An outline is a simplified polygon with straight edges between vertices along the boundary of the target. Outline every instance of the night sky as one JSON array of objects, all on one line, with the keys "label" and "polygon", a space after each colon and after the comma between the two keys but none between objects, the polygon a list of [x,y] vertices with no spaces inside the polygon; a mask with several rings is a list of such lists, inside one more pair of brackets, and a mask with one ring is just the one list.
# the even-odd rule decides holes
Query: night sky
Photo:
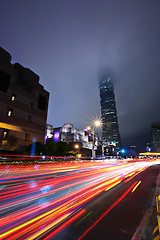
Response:
[{"label": "night sky", "polygon": [[79,129],[83,129],[90,124],[92,119],[100,116],[100,104],[98,82],[100,74],[104,71],[112,73],[112,78],[114,85],[117,107],[120,132],[122,143],[127,144],[136,144],[140,147],[144,147],[149,138],[151,126],[152,122],[160,122],[160,65],[160,0],[154,0],[67,0],[0,0],[0,45],[12,55],[12,63],[18,62],[25,67],[29,68],[40,76],[40,82],[50,93],[49,109],[47,122],[55,127],[61,126],[66,122],[71,122]]}]

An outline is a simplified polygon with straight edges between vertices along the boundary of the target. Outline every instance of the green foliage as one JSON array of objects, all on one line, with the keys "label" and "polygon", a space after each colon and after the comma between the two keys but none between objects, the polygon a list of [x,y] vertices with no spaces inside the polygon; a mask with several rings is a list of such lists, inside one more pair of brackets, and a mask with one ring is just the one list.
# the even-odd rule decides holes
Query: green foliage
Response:
[{"label": "green foliage", "polygon": [[56,142],[52,139],[48,139],[47,141],[46,139],[46,144],[43,145],[42,150],[43,155],[51,156],[55,155],[56,151]]},{"label": "green foliage", "polygon": [[[47,139],[46,142],[46,144],[42,144],[38,142],[34,143],[35,144],[36,144],[35,150],[35,154],[38,155],[42,154],[46,156],[66,156],[75,155],[75,154],[72,150],[72,146],[69,144],[65,142],[56,142],[52,139]],[[27,153],[30,154],[31,154],[32,144],[27,147]]]},{"label": "green foliage", "polygon": [[69,151],[67,156],[77,156],[77,153],[76,152],[72,150],[73,151]]},{"label": "green foliage", "polygon": [[69,144],[68,143],[59,141],[60,142],[56,142],[52,139],[48,139],[46,142],[46,144],[44,144],[43,149],[43,153],[44,155],[55,156],[69,156],[69,151],[73,150],[72,149],[72,146]]}]

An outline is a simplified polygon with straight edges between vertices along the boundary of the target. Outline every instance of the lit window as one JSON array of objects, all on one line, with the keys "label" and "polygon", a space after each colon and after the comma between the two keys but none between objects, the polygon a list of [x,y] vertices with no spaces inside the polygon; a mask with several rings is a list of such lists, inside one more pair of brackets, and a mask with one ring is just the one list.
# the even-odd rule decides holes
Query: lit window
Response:
[{"label": "lit window", "polygon": [[10,109],[8,112],[8,116],[11,116],[12,115],[12,111]]},{"label": "lit window", "polygon": [[11,99],[11,101],[15,101],[16,97],[16,95],[14,94],[12,94]]},{"label": "lit window", "polygon": [[10,118],[11,117],[13,112],[13,109],[9,108],[7,114]]},{"label": "lit window", "polygon": [[4,139],[7,135],[7,131],[4,131],[3,134]]}]

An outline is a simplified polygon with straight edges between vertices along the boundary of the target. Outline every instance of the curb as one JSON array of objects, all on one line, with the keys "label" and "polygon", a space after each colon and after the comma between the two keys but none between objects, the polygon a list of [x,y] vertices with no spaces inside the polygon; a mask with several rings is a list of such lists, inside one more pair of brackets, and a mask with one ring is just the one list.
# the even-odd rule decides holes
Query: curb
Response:
[{"label": "curb", "polygon": [[[156,198],[160,193],[160,168],[159,171],[157,181],[157,183],[154,195],[152,199],[152,201],[151,205],[147,210],[138,227],[132,237],[131,240],[149,240],[154,239],[153,236],[151,236],[154,232],[153,228],[157,226],[158,224],[157,215],[156,202]],[[159,239],[158,237],[157,239]]]}]

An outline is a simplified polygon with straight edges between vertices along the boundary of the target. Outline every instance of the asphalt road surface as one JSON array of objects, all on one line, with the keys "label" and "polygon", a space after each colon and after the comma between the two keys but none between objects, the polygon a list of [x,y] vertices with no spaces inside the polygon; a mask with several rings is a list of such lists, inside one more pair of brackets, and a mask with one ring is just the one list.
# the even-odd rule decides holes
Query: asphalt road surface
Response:
[{"label": "asphalt road surface", "polygon": [[19,239],[37,239],[76,240],[85,239],[92,240],[96,239],[119,240],[131,239],[139,224],[146,210],[150,206],[155,189],[158,173],[159,175],[159,165],[155,162],[128,162],[116,161],[112,161],[86,162],[54,163],[31,165],[0,165],[0,172],[0,239],[14,240]]}]

